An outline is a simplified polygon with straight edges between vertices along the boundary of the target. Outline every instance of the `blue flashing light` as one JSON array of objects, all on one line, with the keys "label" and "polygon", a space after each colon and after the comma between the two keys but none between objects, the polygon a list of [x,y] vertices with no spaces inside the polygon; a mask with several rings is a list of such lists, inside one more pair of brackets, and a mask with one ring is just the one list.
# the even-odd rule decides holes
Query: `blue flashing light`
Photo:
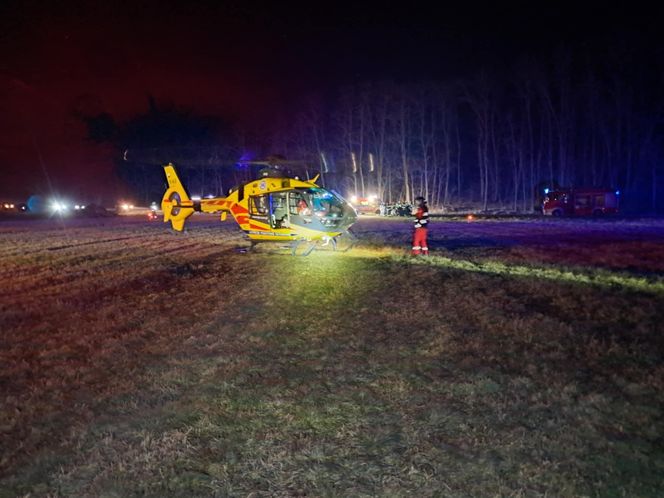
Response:
[{"label": "blue flashing light", "polygon": [[616,190],[615,193],[616,196],[619,196],[620,194],[620,190]]},{"label": "blue flashing light", "polygon": [[548,188],[544,188],[544,194],[548,194],[550,191],[550,189]]}]

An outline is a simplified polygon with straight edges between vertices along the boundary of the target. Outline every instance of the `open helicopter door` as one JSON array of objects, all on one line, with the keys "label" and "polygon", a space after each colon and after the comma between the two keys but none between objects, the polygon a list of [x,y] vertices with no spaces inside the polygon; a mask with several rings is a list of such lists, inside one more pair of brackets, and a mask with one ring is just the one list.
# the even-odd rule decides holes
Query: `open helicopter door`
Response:
[{"label": "open helicopter door", "polygon": [[287,228],[290,226],[290,222],[287,204],[287,192],[277,192],[269,194],[269,203],[270,223],[272,228]]},{"label": "open helicopter door", "polygon": [[254,195],[249,197],[249,214],[252,220],[268,224],[273,229],[287,228],[290,226],[289,219],[289,215],[287,207],[287,192],[272,193],[259,195]]}]

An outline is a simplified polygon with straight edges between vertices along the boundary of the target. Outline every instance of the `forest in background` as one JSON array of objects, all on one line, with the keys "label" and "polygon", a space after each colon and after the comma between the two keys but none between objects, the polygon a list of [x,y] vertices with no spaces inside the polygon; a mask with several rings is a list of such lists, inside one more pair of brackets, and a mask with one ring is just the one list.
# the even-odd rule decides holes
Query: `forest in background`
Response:
[{"label": "forest in background", "polygon": [[[539,202],[538,193],[545,187],[600,187],[620,189],[624,212],[664,212],[663,127],[662,64],[644,64],[645,55],[624,46],[614,47],[598,57],[594,51],[560,49],[547,60],[523,60],[511,67],[485,69],[470,77],[451,81],[403,82],[395,81],[363,82],[304,96],[288,103],[288,111],[262,124],[260,133],[237,123],[229,129],[216,121],[170,108],[158,108],[153,101],[149,113],[121,126],[119,145],[123,149],[165,145],[191,148],[200,147],[197,160],[183,161],[191,190],[218,195],[242,178],[242,172],[214,166],[232,165],[241,158],[258,158],[277,153],[289,159],[306,159],[313,169],[321,171],[323,183],[348,196],[374,194],[386,202],[409,201],[421,193],[437,209],[469,204],[483,210],[499,208],[517,212],[532,212]],[[125,164],[125,176],[145,197],[154,197],[155,172],[146,175],[144,168],[132,169]]]}]

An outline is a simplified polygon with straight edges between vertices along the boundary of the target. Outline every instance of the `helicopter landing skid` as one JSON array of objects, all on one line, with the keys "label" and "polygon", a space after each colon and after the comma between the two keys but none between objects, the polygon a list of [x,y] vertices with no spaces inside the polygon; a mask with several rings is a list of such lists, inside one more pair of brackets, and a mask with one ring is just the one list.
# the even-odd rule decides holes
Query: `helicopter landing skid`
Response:
[{"label": "helicopter landing skid", "polygon": [[[331,239],[333,251],[342,252],[346,252],[350,250],[357,244],[358,240],[352,232],[348,231],[345,235],[340,235]],[[346,238],[348,242],[343,244],[338,244],[342,240],[346,240]]]},{"label": "helicopter landing skid", "polygon": [[258,242],[254,240],[250,240],[250,246],[248,247],[245,246],[236,248],[235,251],[239,253],[251,253],[256,252],[256,247],[258,243]]},{"label": "helicopter landing skid", "polygon": [[[291,254],[294,256],[308,256],[314,250],[316,246],[316,242],[314,242],[303,240],[294,240],[291,245]],[[305,247],[301,249],[303,245]]]}]

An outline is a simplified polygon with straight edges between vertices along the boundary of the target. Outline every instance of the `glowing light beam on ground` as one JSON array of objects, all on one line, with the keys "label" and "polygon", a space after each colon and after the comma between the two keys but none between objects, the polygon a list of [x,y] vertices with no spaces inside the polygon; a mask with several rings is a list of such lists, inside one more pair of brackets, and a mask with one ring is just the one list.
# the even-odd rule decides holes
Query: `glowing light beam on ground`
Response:
[{"label": "glowing light beam on ground", "polygon": [[431,256],[427,259],[419,258],[407,260],[412,264],[418,264],[445,267],[465,271],[498,275],[507,275],[585,284],[606,287],[619,287],[630,290],[664,295],[664,280],[659,279],[653,280],[641,277],[613,273],[603,270],[598,270],[594,273],[582,273],[564,269],[535,267],[516,265],[510,265],[496,261],[476,262],[465,260],[460,260],[439,256]]},{"label": "glowing light beam on ground", "polygon": [[612,272],[602,269],[588,269],[587,273],[578,270],[550,267],[533,267],[521,265],[512,265],[494,261],[477,262],[463,259],[455,259],[443,256],[414,257],[404,254],[398,254],[393,250],[386,248],[375,249],[356,246],[353,250],[343,254],[331,252],[329,255],[335,256],[368,258],[381,258],[407,264],[420,265],[427,265],[463,271],[487,274],[542,279],[588,285],[593,285],[606,288],[621,288],[625,290],[643,292],[651,294],[664,295],[664,279],[658,276],[647,278]]}]

